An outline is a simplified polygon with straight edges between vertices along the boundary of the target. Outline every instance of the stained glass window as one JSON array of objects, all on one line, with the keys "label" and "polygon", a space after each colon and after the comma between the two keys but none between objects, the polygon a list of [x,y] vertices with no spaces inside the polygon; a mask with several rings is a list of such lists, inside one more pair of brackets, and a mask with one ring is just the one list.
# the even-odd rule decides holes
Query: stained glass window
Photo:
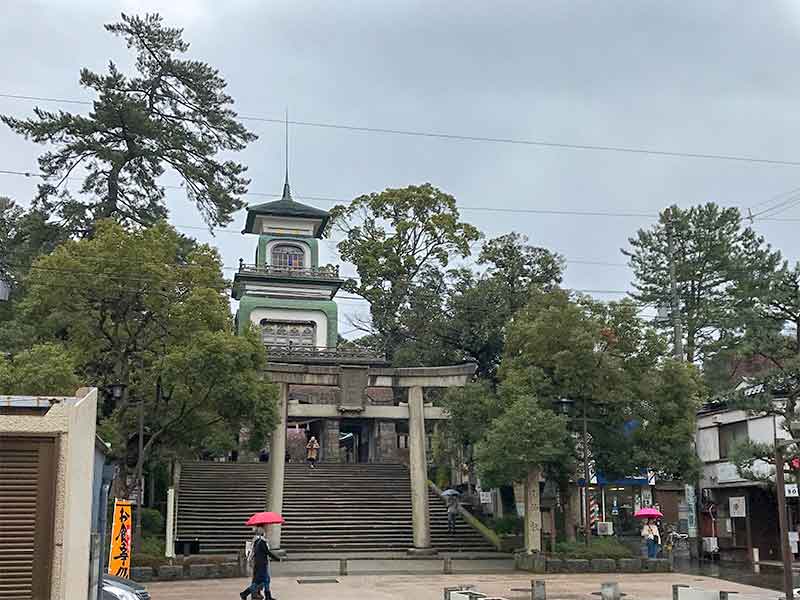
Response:
[{"label": "stained glass window", "polygon": [[273,247],[271,252],[272,266],[276,267],[301,268],[305,267],[304,260],[304,253],[301,247],[288,244],[278,244]]}]

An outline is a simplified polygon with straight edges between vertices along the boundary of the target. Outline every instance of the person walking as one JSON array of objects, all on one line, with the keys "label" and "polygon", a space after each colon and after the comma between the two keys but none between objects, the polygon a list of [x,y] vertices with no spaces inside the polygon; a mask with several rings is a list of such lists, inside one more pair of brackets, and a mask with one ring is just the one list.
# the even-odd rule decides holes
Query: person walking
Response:
[{"label": "person walking", "polygon": [[320,445],[315,436],[312,436],[306,446],[307,452],[307,460],[311,467],[314,468],[318,458],[318,454]]},{"label": "person walking", "polygon": [[642,530],[641,537],[646,541],[648,558],[653,559],[657,558],[659,546],[661,542],[660,534],[658,528],[652,519],[648,519]]},{"label": "person walking", "polygon": [[447,497],[447,501],[448,533],[454,534],[456,530],[456,518],[459,511],[459,500],[458,495],[454,494]]},{"label": "person walking", "polygon": [[277,600],[271,593],[270,585],[271,581],[269,563],[270,559],[280,561],[281,559],[270,551],[269,545],[263,527],[257,527],[251,550],[251,555],[253,562],[253,572],[251,584],[240,593],[240,599],[245,600],[252,595],[253,598],[259,598],[259,590],[263,587],[265,600]]}]

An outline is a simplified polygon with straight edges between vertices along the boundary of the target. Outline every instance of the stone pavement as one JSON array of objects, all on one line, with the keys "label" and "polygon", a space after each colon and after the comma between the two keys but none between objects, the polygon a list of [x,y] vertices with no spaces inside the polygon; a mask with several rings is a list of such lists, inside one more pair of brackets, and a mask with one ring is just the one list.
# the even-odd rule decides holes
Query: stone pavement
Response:
[{"label": "stone pavement", "polygon": [[[515,600],[522,600],[531,596],[518,592],[510,592],[511,588],[527,588],[533,577],[528,574],[515,573],[488,575],[371,575],[337,577],[339,583],[298,584],[297,577],[282,576],[273,578],[272,592],[280,600],[340,600],[344,599],[383,600],[441,600],[443,587],[471,583],[479,591]],[[547,597],[553,600],[598,600],[599,595],[593,595],[605,581],[618,581],[628,600],[672,600],[672,584],[685,584],[710,590],[724,590],[738,593],[736,600],[770,600],[779,597],[778,592],[732,583],[717,579],[678,574],[653,574],[631,575],[543,575],[535,578],[547,580]],[[161,583],[153,583],[149,585],[153,600],[237,600],[239,591],[248,583],[246,579],[207,580]]]}]

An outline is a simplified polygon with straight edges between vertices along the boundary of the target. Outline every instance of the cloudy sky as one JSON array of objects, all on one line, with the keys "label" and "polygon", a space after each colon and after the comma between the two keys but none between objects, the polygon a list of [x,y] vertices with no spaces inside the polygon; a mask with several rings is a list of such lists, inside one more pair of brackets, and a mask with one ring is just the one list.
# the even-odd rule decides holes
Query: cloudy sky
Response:
[{"label": "cloudy sky", "polygon": [[[77,83],[80,67],[103,70],[109,58],[126,67],[131,57],[121,42],[101,28],[124,12],[157,11],[184,30],[193,56],[220,68],[240,114],[280,118],[288,105],[291,120],[496,138],[800,161],[800,100],[800,4],[787,0],[742,3],[729,1],[544,1],[494,2],[206,0],[5,0],[0,9],[0,93],[68,99],[88,99]],[[800,187],[800,166],[370,133],[297,125],[291,130],[291,179],[295,195],[345,199],[383,188],[430,182],[456,196],[465,217],[490,237],[514,230],[568,258],[566,285],[577,289],[628,290],[631,279],[620,252],[630,234],[652,222],[647,216],[672,203],[684,206],[709,201],[756,211],[775,207],[770,220],[757,220],[754,226],[791,259],[800,258],[800,193],[784,194]],[[260,138],[238,157],[249,167],[252,192],[278,195],[283,178],[283,131],[280,125],[247,121]],[[175,190],[170,197],[172,223],[220,248],[226,265],[253,254],[255,240],[240,235],[243,214],[227,230],[208,236],[195,209]],[[0,170],[35,170],[39,147],[0,130]],[[0,193],[27,204],[35,189],[35,179],[0,174]],[[0,97],[0,114],[29,115],[35,102]],[[510,209],[612,213],[592,216],[507,211]],[[342,300],[345,314],[364,313],[363,303]],[[327,260],[335,262],[335,242],[327,242]],[[333,202],[307,201],[327,209]],[[264,202],[263,196],[250,196],[248,202]],[[55,109],[59,103],[38,103]]]}]

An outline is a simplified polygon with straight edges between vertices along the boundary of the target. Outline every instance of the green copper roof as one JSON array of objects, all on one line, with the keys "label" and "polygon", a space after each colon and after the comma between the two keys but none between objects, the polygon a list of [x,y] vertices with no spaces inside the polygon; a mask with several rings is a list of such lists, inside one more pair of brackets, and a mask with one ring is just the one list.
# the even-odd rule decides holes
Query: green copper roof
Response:
[{"label": "green copper roof", "polygon": [[247,207],[247,218],[245,227],[242,233],[260,233],[254,230],[256,217],[260,215],[278,216],[317,219],[321,221],[315,232],[315,237],[321,237],[329,218],[329,212],[296,202],[291,196],[290,187],[287,179],[284,186],[283,195],[279,200]]}]

